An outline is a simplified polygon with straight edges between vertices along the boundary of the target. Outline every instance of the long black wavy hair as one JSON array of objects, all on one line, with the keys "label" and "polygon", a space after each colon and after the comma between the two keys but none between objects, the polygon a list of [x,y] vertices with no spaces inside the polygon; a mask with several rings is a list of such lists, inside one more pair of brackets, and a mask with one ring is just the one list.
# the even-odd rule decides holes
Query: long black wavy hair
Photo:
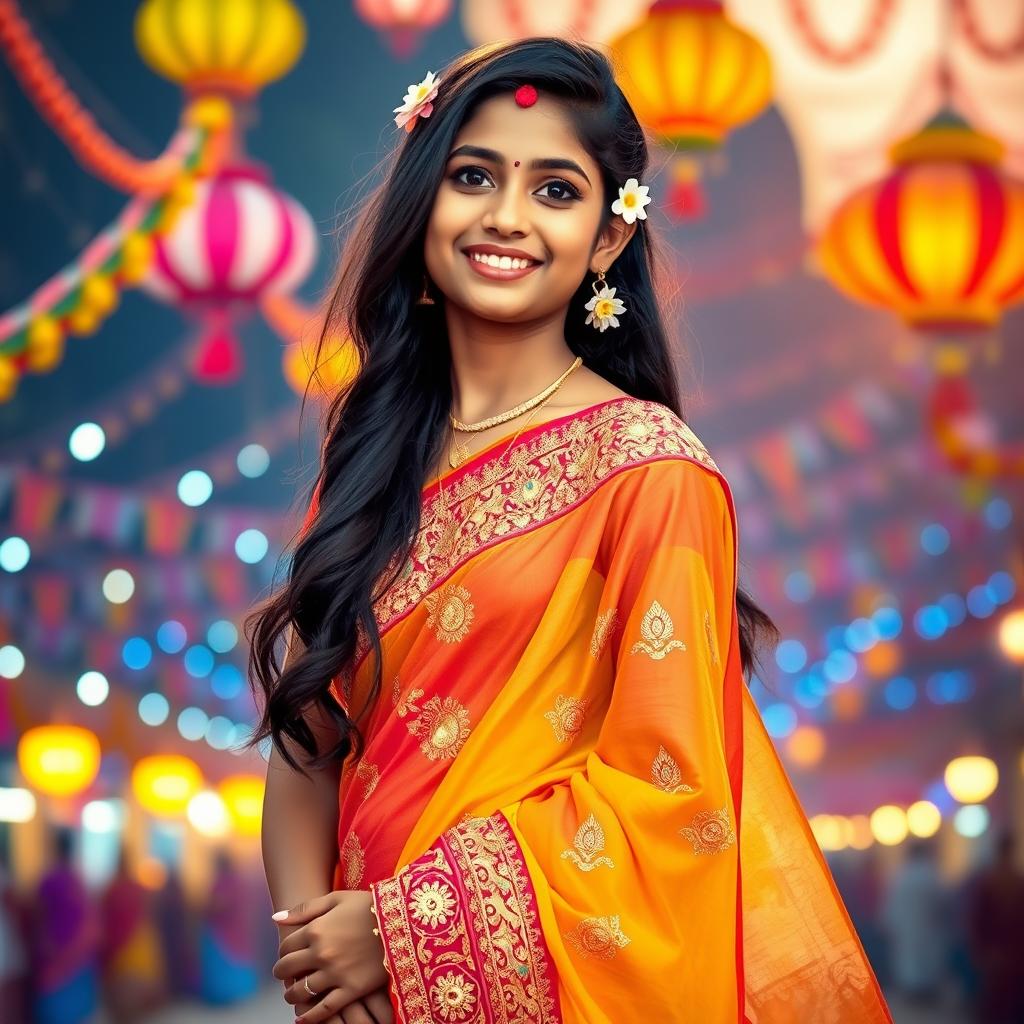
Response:
[{"label": "long black wavy hair", "polygon": [[[608,222],[619,185],[632,176],[644,182],[649,153],[644,133],[601,51],[581,43],[551,36],[481,46],[460,56],[439,76],[443,83],[429,119],[421,119],[395,151],[383,181],[365,205],[339,261],[319,340],[321,350],[329,337],[350,336],[359,355],[359,370],[331,401],[324,418],[322,456],[313,489],[320,503],[314,518],[295,543],[286,581],[245,623],[250,642],[249,679],[263,710],[252,741],[271,737],[286,762],[302,771],[282,740],[289,737],[317,766],[362,753],[363,739],[357,724],[376,701],[381,683],[381,644],[372,602],[395,582],[394,575],[370,596],[396,551],[403,566],[418,528],[422,487],[448,436],[452,392],[443,297],[425,273],[424,250],[427,222],[457,133],[482,101],[528,82],[561,102],[581,143],[601,169],[604,188],[603,218],[594,245]],[[581,315],[566,318],[566,344],[588,367],[634,397],[661,403],[683,416],[671,351],[656,298],[654,245],[647,222],[638,219],[636,231],[614,263],[614,283],[631,312],[613,332],[595,332]],[[367,632],[375,663],[374,683],[361,711],[352,720],[330,693],[330,682],[352,664],[358,626]],[[740,589],[737,596],[744,673],[749,673],[763,640],[779,641],[775,623]],[[332,749],[319,749],[304,713],[315,706],[337,725],[338,739]],[[276,653],[290,625],[299,651],[281,667]],[[590,295],[590,282],[582,280],[569,308],[580,312]],[[421,303],[425,288],[435,304]]]}]

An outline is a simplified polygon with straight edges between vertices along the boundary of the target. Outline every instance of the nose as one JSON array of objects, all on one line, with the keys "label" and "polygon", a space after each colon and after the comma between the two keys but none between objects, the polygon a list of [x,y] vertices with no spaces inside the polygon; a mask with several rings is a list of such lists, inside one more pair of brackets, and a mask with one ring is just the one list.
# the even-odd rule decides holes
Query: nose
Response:
[{"label": "nose", "polygon": [[526,199],[519,188],[511,183],[502,188],[494,189],[493,197],[483,217],[482,226],[486,229],[493,229],[503,235],[509,236],[516,235],[521,236],[527,234],[527,226],[525,222]]}]

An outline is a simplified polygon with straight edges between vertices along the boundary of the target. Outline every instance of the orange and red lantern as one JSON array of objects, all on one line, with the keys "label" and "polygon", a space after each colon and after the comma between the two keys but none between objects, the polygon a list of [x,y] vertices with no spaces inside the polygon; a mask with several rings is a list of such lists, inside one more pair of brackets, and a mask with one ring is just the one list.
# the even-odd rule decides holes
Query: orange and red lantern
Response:
[{"label": "orange and red lantern", "polygon": [[943,335],[989,329],[998,323],[1004,310],[1024,296],[1024,183],[1005,175],[999,167],[1004,152],[1000,141],[976,132],[965,124],[944,118],[891,148],[894,170],[885,178],[856,192],[837,209],[817,245],[821,268],[838,288],[859,301],[888,308],[917,330]]}]

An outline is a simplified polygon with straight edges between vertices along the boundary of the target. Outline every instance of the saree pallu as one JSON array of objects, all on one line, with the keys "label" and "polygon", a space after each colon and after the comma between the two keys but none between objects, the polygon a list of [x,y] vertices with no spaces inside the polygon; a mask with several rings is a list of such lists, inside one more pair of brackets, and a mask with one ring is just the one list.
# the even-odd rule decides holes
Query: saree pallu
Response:
[{"label": "saree pallu", "polygon": [[[381,934],[395,1019],[406,1023],[611,1024],[634,1021],[771,1024],[892,1021],[879,987],[804,815],[746,687],[741,665],[736,604],[738,530],[731,490],[706,449],[683,421],[662,404],[627,397],[609,400],[526,430],[508,452],[509,434],[440,479],[423,490],[420,529],[399,579],[373,602],[382,637],[383,690],[360,724],[367,743],[362,757],[345,763],[340,790],[338,889],[369,889]],[[372,667],[367,636],[360,630],[353,664],[331,683],[337,698],[354,717],[368,701]]]}]

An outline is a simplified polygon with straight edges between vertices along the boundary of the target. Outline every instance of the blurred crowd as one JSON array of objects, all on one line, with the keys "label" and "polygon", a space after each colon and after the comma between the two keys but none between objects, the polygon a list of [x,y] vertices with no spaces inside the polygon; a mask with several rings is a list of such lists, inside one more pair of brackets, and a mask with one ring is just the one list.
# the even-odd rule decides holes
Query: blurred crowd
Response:
[{"label": "blurred crowd", "polygon": [[833,875],[884,990],[903,1005],[919,1008],[922,1020],[954,1019],[975,1024],[1022,1024],[1024,1020],[1024,985],[1020,982],[1024,954],[1024,874],[1017,866],[1015,836],[1006,830],[997,837],[990,856],[954,884],[944,879],[937,862],[937,840],[916,838],[907,843],[903,861],[889,877],[883,874],[876,848],[830,860]]},{"label": "blurred crowd", "polygon": [[103,1020],[121,1024],[143,1021],[171,1001],[196,999],[214,1007],[249,1000],[266,981],[277,956],[278,933],[269,919],[272,912],[262,872],[235,864],[227,853],[218,853],[209,893],[200,906],[188,900],[177,875],[171,869],[158,887],[145,887],[130,873],[124,857],[112,878],[97,892],[87,886],[74,862],[74,833],[63,830],[56,835],[54,861],[32,893],[26,896],[13,887],[6,865],[0,864],[0,1024],[77,1024],[96,1020],[103,1007]]},{"label": "blurred crowd", "polygon": [[[200,906],[190,902],[173,870],[155,887],[142,886],[124,863],[99,891],[88,888],[75,866],[73,832],[59,832],[54,862],[29,898],[15,891],[5,867],[0,864],[0,1024],[77,1024],[95,1020],[102,1004],[105,1018],[118,1024],[142,1021],[170,1001],[189,999],[220,1007],[250,999],[267,980],[278,950],[265,883],[257,864],[238,865],[225,853],[218,854],[209,894]],[[918,1006],[921,1020],[960,1020],[977,1024],[1021,1024],[1024,1020],[1024,986],[1020,982],[1024,953],[1024,874],[1017,868],[1014,836],[1006,831],[998,837],[988,858],[953,885],[942,879],[934,840],[911,840],[897,869],[884,872],[878,847],[830,857],[830,867],[884,990],[902,1006]]]}]

